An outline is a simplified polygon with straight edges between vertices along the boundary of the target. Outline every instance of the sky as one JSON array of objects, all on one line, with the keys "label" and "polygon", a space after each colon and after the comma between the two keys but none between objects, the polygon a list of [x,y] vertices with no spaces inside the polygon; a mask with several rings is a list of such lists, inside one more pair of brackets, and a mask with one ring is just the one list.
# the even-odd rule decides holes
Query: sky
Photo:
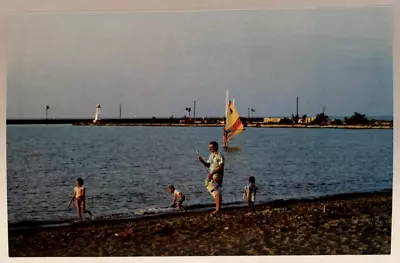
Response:
[{"label": "sky", "polygon": [[94,118],[96,104],[101,104],[101,118],[119,117],[119,104],[122,104],[122,117],[181,117],[188,114],[185,110],[196,102],[196,117],[224,116],[225,94],[228,88],[230,97],[235,99],[235,106],[240,116],[247,117],[248,107],[256,110],[254,116],[266,117],[275,116],[288,116],[296,112],[296,97],[299,96],[299,114],[316,115],[324,108],[328,116],[351,116],[355,111],[371,116],[393,116],[392,30],[392,11],[385,7],[350,9],[318,9],[235,11],[124,12],[90,12],[39,14],[21,14],[10,17],[8,28],[7,118],[45,118],[45,104],[50,105],[49,118]]}]

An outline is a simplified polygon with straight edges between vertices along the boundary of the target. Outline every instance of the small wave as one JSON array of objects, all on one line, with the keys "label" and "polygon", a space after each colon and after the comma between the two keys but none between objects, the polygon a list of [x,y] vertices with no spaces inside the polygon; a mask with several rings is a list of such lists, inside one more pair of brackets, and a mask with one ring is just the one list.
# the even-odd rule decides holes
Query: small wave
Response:
[{"label": "small wave", "polygon": [[178,209],[174,208],[166,207],[162,207],[156,208],[158,207],[154,207],[150,208],[140,209],[134,212],[135,215],[149,215],[160,214],[174,212]]},{"label": "small wave", "polygon": [[[103,221],[123,219],[127,219],[138,218],[155,215],[170,214],[176,213],[180,213],[179,208],[163,207],[150,207],[146,208],[138,209],[132,212],[128,213],[116,213],[105,215],[96,215],[96,217],[92,219],[84,218],[84,223],[96,221]],[[77,218],[68,218],[60,220],[25,220],[14,222],[8,222],[8,229],[16,229],[35,228],[57,226],[62,226],[73,225],[76,219]],[[190,212],[198,212],[213,208],[216,204],[208,203],[201,203],[199,204],[193,204],[184,207]],[[230,207],[239,206],[245,204],[242,202],[228,202],[223,204],[223,207]]]},{"label": "small wave", "polygon": [[[136,210],[133,215],[138,215],[142,216],[149,215],[163,214],[170,213],[179,212],[179,208],[163,207],[151,207],[153,208],[148,208]],[[216,204],[208,203],[203,203],[198,204],[194,204],[186,206],[184,207],[189,211],[201,211],[209,208],[213,208]],[[237,202],[231,202],[225,203],[224,202],[223,207],[229,207],[236,206],[244,204],[243,202],[239,202],[235,201]]]}]

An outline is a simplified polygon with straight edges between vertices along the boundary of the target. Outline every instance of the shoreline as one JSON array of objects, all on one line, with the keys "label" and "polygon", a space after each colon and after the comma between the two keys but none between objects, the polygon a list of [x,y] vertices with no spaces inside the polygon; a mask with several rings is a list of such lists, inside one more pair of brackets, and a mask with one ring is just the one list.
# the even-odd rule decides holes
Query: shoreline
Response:
[{"label": "shoreline", "polygon": [[[262,255],[266,254],[281,255],[342,254],[390,254],[392,194],[391,188],[380,191],[365,193],[351,193],[304,199],[277,200],[256,205],[257,214],[246,214],[247,206],[223,208],[220,216],[209,216],[211,210],[182,213],[157,214],[138,218],[101,221],[90,221],[85,223],[47,228],[9,229],[9,251],[11,257],[18,256],[163,256],[240,255]],[[216,238],[217,246],[210,246],[208,242]],[[180,238],[181,242],[170,242],[171,238]]]},{"label": "shoreline", "polygon": [[[334,200],[348,200],[350,199],[383,194],[392,194],[392,189],[381,189],[383,190],[361,192],[349,193],[334,194],[322,196],[306,197],[302,198],[280,199],[256,203],[255,207],[278,206],[283,206],[300,203],[319,202]],[[100,224],[113,222],[114,223],[128,221],[135,222],[133,221],[145,220],[151,218],[160,218],[172,216],[181,215],[180,211],[174,210],[173,211],[161,212],[150,212],[131,216],[113,217],[113,215],[109,215],[101,216],[95,220],[87,220],[82,223],[84,224]],[[63,220],[59,221],[55,220],[28,220],[16,222],[8,222],[8,229],[11,231],[25,229],[55,228],[60,227],[68,227],[75,224],[72,222],[76,219],[75,217],[70,220]],[[209,203],[207,204],[196,204],[185,207],[189,211],[185,214],[199,214],[214,208],[214,203]],[[247,209],[247,204],[243,202],[235,202],[229,203],[222,207],[222,211],[238,210]]]}]

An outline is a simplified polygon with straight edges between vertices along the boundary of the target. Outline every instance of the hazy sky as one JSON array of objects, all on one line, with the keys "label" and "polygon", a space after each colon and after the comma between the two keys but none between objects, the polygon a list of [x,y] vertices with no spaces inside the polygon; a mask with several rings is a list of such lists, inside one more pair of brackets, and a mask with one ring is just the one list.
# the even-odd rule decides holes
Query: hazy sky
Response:
[{"label": "hazy sky", "polygon": [[364,8],[360,9],[239,11],[166,12],[160,13],[85,13],[20,15],[12,17],[9,22],[9,35],[7,109],[7,118],[41,118],[45,116],[45,105],[50,104],[49,117],[94,117],[96,103],[102,104],[102,117],[118,117],[121,102],[123,117],[168,117],[172,115],[180,117],[186,114],[185,109],[196,101],[196,116],[220,116],[224,114],[226,88],[235,99],[235,105],[240,115],[246,117],[248,108],[256,108],[256,116],[277,116],[288,115],[296,111],[296,96],[299,96],[299,114],[314,115],[321,112],[324,105],[329,116],[352,115],[355,110],[371,116],[393,115],[392,46],[392,14],[390,8]]}]

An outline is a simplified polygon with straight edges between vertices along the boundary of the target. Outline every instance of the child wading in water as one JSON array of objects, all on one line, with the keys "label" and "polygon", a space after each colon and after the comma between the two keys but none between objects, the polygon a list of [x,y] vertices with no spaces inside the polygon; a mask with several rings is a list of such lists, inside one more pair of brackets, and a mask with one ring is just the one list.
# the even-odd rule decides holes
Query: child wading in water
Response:
[{"label": "child wading in water", "polygon": [[250,211],[254,213],[255,211],[254,203],[257,189],[255,185],[255,178],[252,176],[250,176],[248,182],[249,182],[248,185],[245,186],[243,195],[243,199],[248,202],[249,208],[249,213]]},{"label": "child wading in water", "polygon": [[76,205],[77,211],[78,221],[82,221],[82,213],[88,213],[92,218],[93,219],[94,218],[93,215],[90,211],[85,209],[85,189],[83,185],[83,180],[80,178],[79,177],[76,181],[76,185],[73,192],[72,197],[68,205],[69,208],[71,204],[74,199],[76,199]]},{"label": "child wading in water", "polygon": [[176,201],[178,201],[178,207],[182,213],[183,210],[184,211],[186,212],[186,210],[184,206],[182,204],[185,200],[185,196],[179,191],[174,188],[174,186],[170,185],[168,186],[168,190],[172,195],[173,193],[173,202],[170,207],[176,207]]}]

